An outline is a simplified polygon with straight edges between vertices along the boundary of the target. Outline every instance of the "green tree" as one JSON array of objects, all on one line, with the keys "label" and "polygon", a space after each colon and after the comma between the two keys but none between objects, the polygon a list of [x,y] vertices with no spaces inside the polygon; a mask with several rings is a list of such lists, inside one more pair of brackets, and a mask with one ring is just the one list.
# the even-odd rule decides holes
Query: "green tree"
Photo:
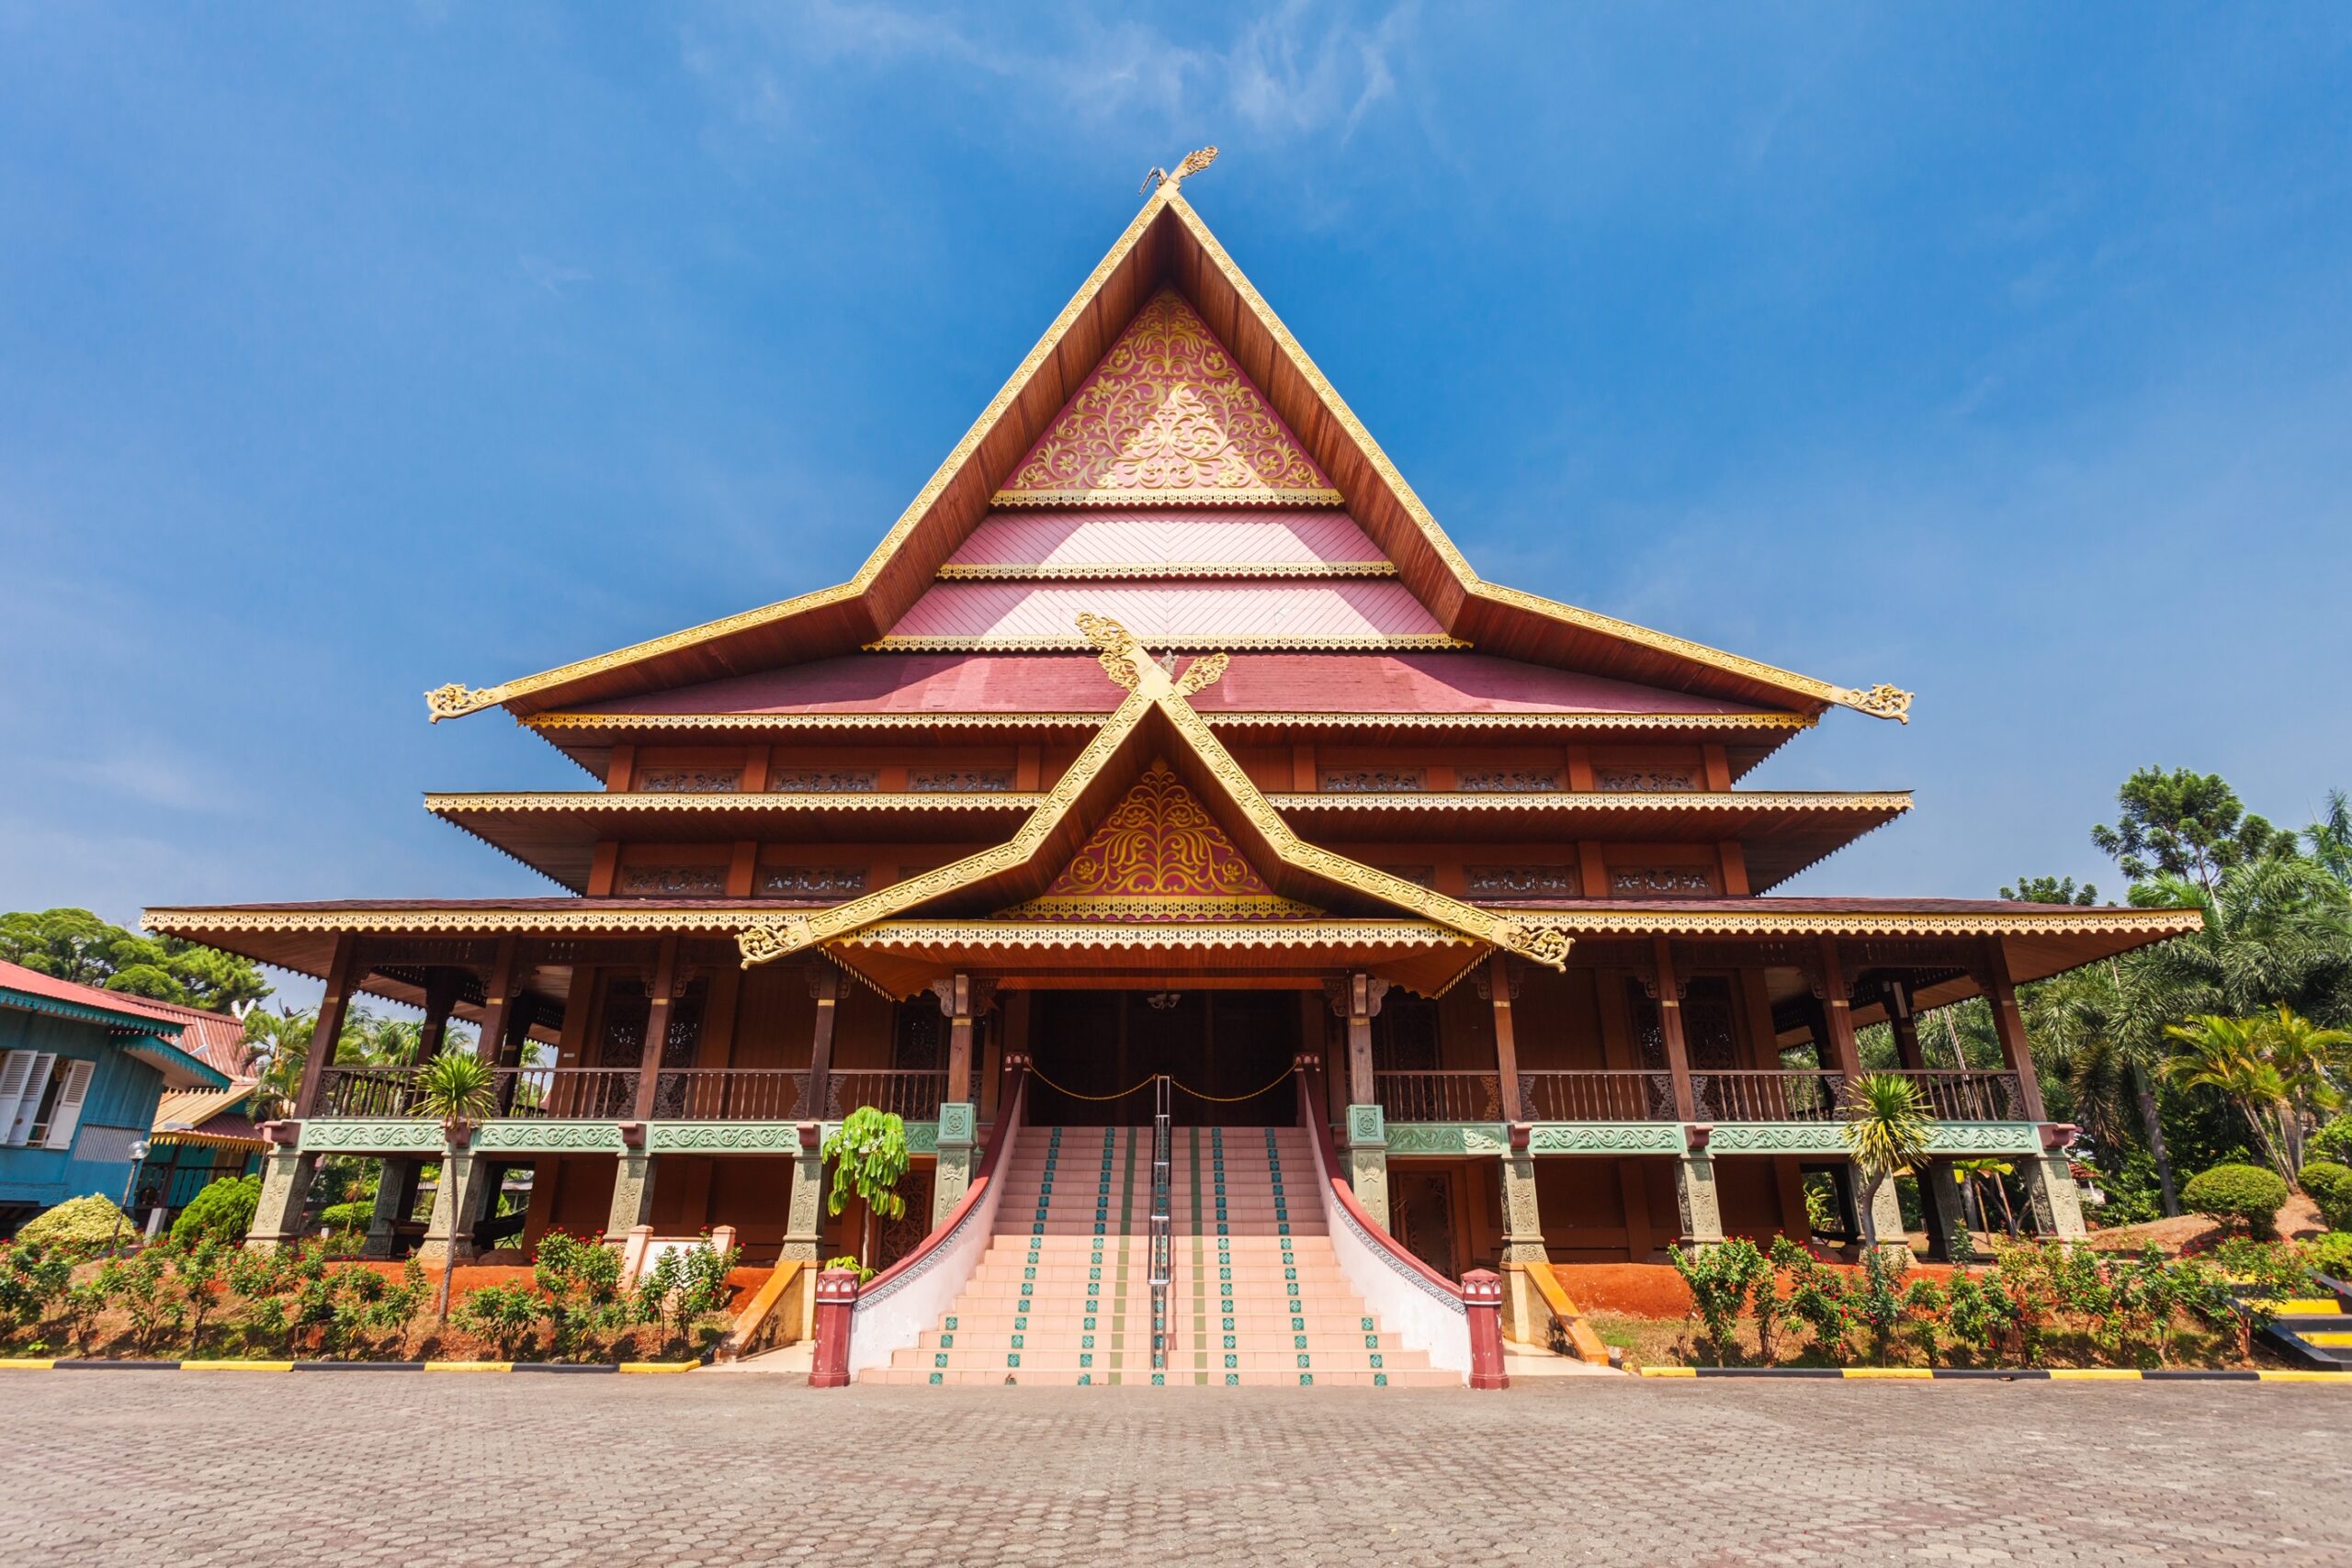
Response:
[{"label": "green tree", "polygon": [[2237,865],[2296,853],[2296,835],[2246,811],[2233,789],[2220,775],[2148,767],[2134,772],[2119,790],[2119,827],[2094,826],[2090,837],[2136,883],[2161,876],[2191,879],[2211,895],[2223,873]]},{"label": "green tree", "polygon": [[2352,888],[2352,802],[2342,789],[2333,789],[2327,795],[2325,811],[2302,832],[2312,859],[2337,881]]},{"label": "green tree", "polygon": [[0,958],[59,979],[206,1010],[236,1010],[269,995],[272,988],[254,962],[167,936],[149,938],[107,922],[86,909],[62,908],[0,915]]},{"label": "green tree", "polygon": [[1902,1169],[1926,1161],[1933,1123],[1917,1084],[1908,1077],[1892,1073],[1868,1073],[1855,1078],[1849,1087],[1841,1138],[1864,1184],[1859,1201],[1866,1255],[1876,1253],[1879,1243],[1874,1213],[1876,1192]]},{"label": "green tree", "polygon": [[467,1123],[489,1115],[494,1108],[493,1071],[470,1050],[446,1049],[426,1065],[419,1079],[413,1114],[440,1122],[446,1154],[442,1168],[447,1190],[437,1201],[445,1202],[452,1222],[435,1300],[435,1317],[446,1323],[459,1239],[454,1230],[463,1213],[456,1183],[451,1179],[458,1144],[467,1136]]},{"label": "green tree", "polygon": [[2285,1076],[2270,1059],[2262,1037],[2265,1021],[2257,1017],[2233,1018],[2207,1014],[2168,1027],[2166,1032],[2185,1048],[2165,1064],[2167,1076],[2185,1086],[2212,1089],[2227,1098],[2239,1111],[2261,1146],[2264,1156],[2282,1176],[2291,1179],[2293,1171],[2283,1126],[2290,1112],[2290,1094]]},{"label": "green tree", "polygon": [[898,1218],[905,1213],[905,1200],[895,1189],[908,1168],[909,1159],[902,1117],[867,1105],[854,1110],[822,1145],[821,1158],[833,1166],[833,1178],[825,1201],[829,1215],[840,1216],[853,1195],[865,1201],[866,1213],[858,1257],[861,1271],[871,1272],[875,1218]]},{"label": "green tree", "polygon": [[2040,876],[2020,877],[2016,886],[2002,886],[1998,895],[2005,900],[2040,904],[2082,906],[2086,907],[2097,904],[2097,887],[2086,883],[2077,887],[2072,877]]}]

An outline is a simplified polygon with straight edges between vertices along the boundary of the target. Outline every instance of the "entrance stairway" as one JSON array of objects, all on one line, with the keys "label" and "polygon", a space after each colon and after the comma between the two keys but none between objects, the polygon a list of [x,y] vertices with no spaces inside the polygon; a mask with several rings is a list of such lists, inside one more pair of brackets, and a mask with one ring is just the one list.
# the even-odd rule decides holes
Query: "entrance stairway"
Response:
[{"label": "entrance stairway", "polygon": [[1013,1152],[991,1244],[943,1323],[860,1381],[915,1384],[1461,1386],[1461,1380],[1382,1331],[1341,1271],[1328,1235],[1313,1157],[1301,1129],[1174,1128],[1171,1209],[1174,1251],[1170,1351],[1164,1371],[1152,1369],[1148,1227],[1151,1173],[1151,1129],[1030,1127]]}]

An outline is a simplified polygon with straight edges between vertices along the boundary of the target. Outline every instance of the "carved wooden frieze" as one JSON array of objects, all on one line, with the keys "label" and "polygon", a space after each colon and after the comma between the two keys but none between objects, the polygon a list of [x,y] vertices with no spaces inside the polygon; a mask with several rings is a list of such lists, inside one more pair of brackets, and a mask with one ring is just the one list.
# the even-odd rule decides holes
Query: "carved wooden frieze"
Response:
[{"label": "carved wooden frieze", "polygon": [[956,794],[1011,793],[1015,785],[1012,770],[970,769],[910,770],[907,786],[910,792]]},{"label": "carved wooden frieze", "polygon": [[624,895],[663,897],[720,897],[725,894],[726,867],[715,865],[641,865],[623,867],[619,874],[617,891]]},{"label": "carved wooden frieze", "polygon": [[1467,793],[1500,793],[1504,794],[1555,793],[1563,789],[1562,774],[1556,770],[1507,769],[1460,770],[1457,773],[1457,790]]},{"label": "carved wooden frieze", "polygon": [[1705,867],[1692,866],[1634,866],[1611,868],[1611,891],[1615,897],[1679,897],[1709,896],[1716,892],[1713,876]]},{"label": "carved wooden frieze", "polygon": [[1348,769],[1324,771],[1320,776],[1320,788],[1324,793],[1345,794],[1388,794],[1420,793],[1425,787],[1425,775],[1419,769]]},{"label": "carved wooden frieze", "polygon": [[802,897],[823,898],[854,897],[868,891],[868,873],[866,867],[842,865],[788,865],[760,867],[754,891],[763,897]]},{"label": "carved wooden frieze", "polygon": [[878,791],[879,774],[877,770],[803,768],[787,768],[770,772],[767,788],[770,793],[802,794],[870,794]]},{"label": "carved wooden frieze", "polygon": [[1469,865],[1464,868],[1466,892],[1475,899],[1544,899],[1577,897],[1580,885],[1576,866],[1554,863],[1550,865]]},{"label": "carved wooden frieze", "polygon": [[638,775],[634,784],[639,792],[652,794],[732,794],[741,791],[742,774],[737,770],[672,768],[645,771]]},{"label": "carved wooden frieze", "polygon": [[1675,793],[1694,792],[1699,789],[1698,773],[1691,768],[1617,767],[1595,769],[1595,786],[1599,791],[1621,793]]}]

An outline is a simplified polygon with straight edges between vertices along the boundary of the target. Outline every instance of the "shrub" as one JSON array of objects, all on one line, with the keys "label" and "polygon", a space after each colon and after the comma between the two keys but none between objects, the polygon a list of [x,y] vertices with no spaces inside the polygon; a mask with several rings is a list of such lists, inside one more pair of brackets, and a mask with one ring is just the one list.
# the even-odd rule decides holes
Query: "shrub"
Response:
[{"label": "shrub", "polygon": [[121,1234],[135,1237],[138,1230],[114,1203],[103,1196],[93,1195],[67,1200],[28,1221],[17,1233],[19,1242],[33,1242],[77,1261],[103,1253]]},{"label": "shrub", "polygon": [[620,1261],[617,1254],[595,1238],[577,1238],[560,1230],[551,1230],[540,1240],[534,1260],[534,1280],[548,1298],[547,1313],[551,1321],[551,1352],[558,1358],[576,1356],[582,1359],[609,1348],[615,1337],[639,1322],[635,1301],[620,1292]]},{"label": "shrub", "polygon": [[191,1245],[207,1236],[231,1246],[242,1242],[252,1227],[260,1199],[261,1179],[257,1173],[235,1179],[212,1181],[198,1192],[172,1226],[171,1238],[183,1245]]},{"label": "shrub", "polygon": [[330,1232],[366,1232],[372,1223],[374,1205],[371,1200],[360,1200],[331,1205],[321,1212],[320,1222]]},{"label": "shrub", "polygon": [[2267,1239],[2275,1236],[2275,1216],[2289,1196],[2287,1182],[2274,1171],[2252,1165],[2226,1164],[2213,1167],[2190,1179],[2181,1194],[2184,1207],[2219,1221],[2227,1230],[2243,1224],[2255,1237]]},{"label": "shrub", "polygon": [[2306,1143],[2305,1155],[2307,1160],[2319,1160],[2352,1166],[2352,1114],[2343,1114],[2335,1118],[2312,1134]]},{"label": "shrub", "polygon": [[2339,1280],[2352,1278],[2352,1230],[2331,1232],[2317,1238],[2312,1245],[2310,1251],[2312,1265],[2320,1272]]},{"label": "shrub", "polygon": [[487,1285],[469,1292],[453,1314],[459,1326],[493,1344],[501,1359],[512,1360],[536,1338],[537,1327],[548,1303],[534,1289],[518,1284],[510,1286]]},{"label": "shrub", "polygon": [[42,1323],[71,1280],[72,1260],[35,1242],[0,1243],[0,1338],[12,1338],[16,1334]]},{"label": "shrub", "polygon": [[706,1235],[692,1248],[665,1250],[639,1280],[636,1311],[640,1319],[664,1326],[667,1339],[684,1338],[696,1320],[723,1311],[729,1300],[728,1275],[740,1258],[740,1249],[731,1247],[721,1253]]},{"label": "shrub", "polygon": [[1671,1262],[1692,1295],[1694,1306],[1706,1332],[1718,1367],[1724,1365],[1727,1352],[1736,1348],[1736,1325],[1740,1309],[1759,1275],[1770,1278],[1770,1265],[1750,1241],[1736,1237],[1716,1244],[1686,1249],[1678,1247],[1668,1249]]},{"label": "shrub", "polygon": [[2318,1206],[2328,1228],[2335,1231],[2352,1231],[2352,1168],[2333,1161],[2314,1160],[2305,1164],[2301,1173],[2301,1184]]}]

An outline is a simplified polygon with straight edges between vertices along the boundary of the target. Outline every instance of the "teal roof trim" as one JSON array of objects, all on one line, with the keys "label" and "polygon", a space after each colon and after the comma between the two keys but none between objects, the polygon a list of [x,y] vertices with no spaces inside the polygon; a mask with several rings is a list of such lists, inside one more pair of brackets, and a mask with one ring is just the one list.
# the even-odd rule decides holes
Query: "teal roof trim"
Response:
[{"label": "teal roof trim", "polygon": [[151,1036],[176,1038],[186,1027],[184,1023],[161,1019],[147,1014],[106,1009],[74,1001],[42,996],[0,985],[0,1007],[89,1022],[113,1030]]}]

